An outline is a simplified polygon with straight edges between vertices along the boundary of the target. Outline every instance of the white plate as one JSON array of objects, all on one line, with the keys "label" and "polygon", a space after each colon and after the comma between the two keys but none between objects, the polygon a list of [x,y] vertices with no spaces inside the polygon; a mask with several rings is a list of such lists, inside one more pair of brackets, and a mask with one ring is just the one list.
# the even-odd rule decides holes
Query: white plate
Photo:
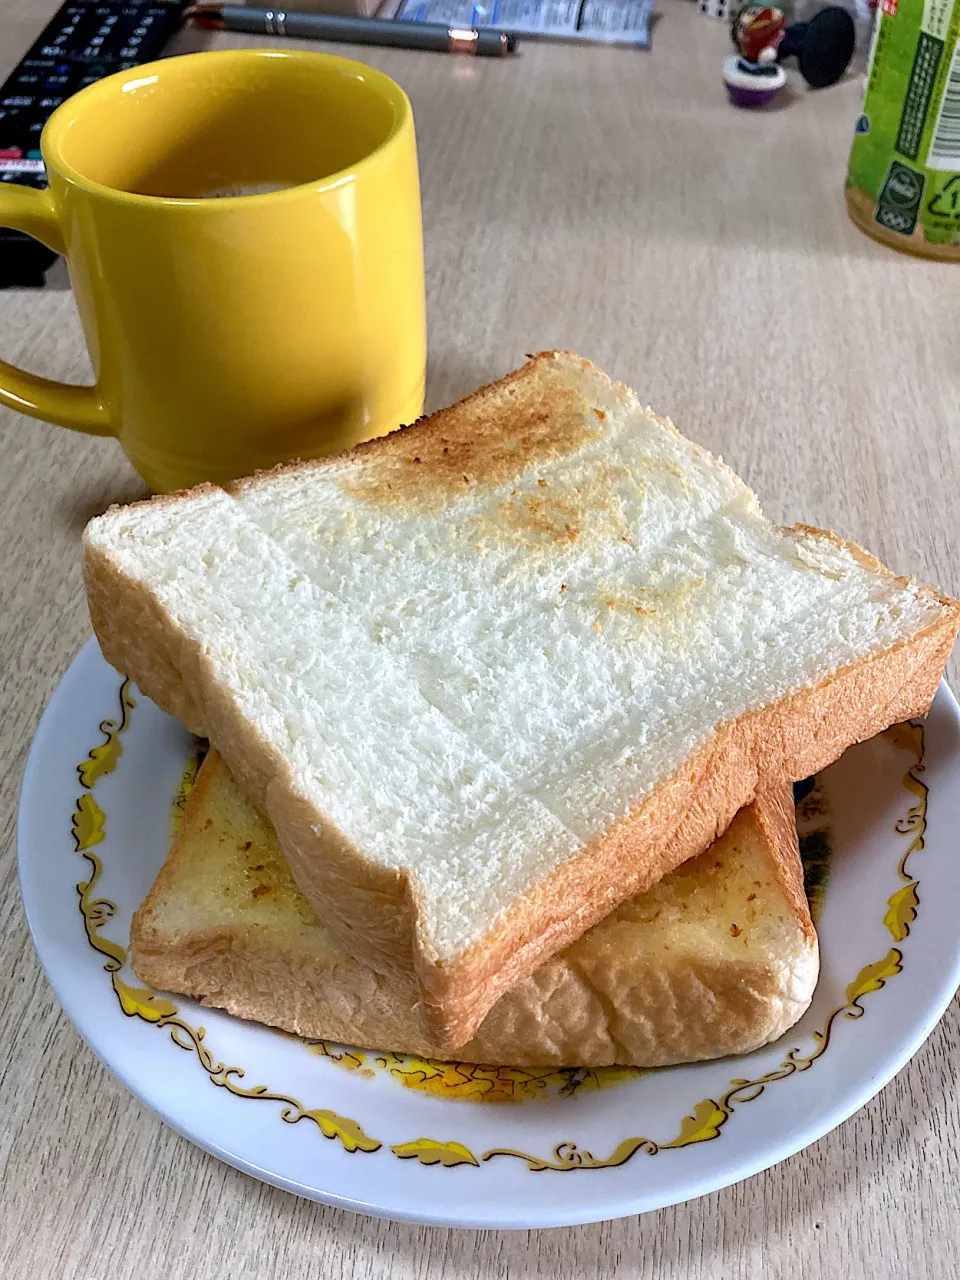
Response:
[{"label": "white plate", "polygon": [[[955,834],[960,827],[960,714],[951,692],[943,685],[926,724],[902,726],[854,749],[822,777],[801,824],[833,848],[819,922],[824,971],[810,1012],[780,1042],[746,1057],[645,1073],[539,1073],[450,1067],[364,1055],[321,1056],[338,1052],[203,1008],[181,997],[154,997],[125,964],[130,918],[166,857],[174,803],[196,746],[185,730],[128,685],[121,711],[121,683],[91,641],[71,666],[42,719],[26,768],[19,815],[19,862],[23,897],[38,955],[67,1014],[101,1061],[178,1132],[225,1161],[276,1186],[339,1206],[401,1220],[475,1227],[550,1227],[640,1213],[707,1193],[766,1168],[822,1136],[864,1104],[901,1068],[929,1034],[960,982],[960,941],[955,916],[960,886]],[[455,1096],[484,1090],[532,1097],[515,1105],[479,1104]]]}]

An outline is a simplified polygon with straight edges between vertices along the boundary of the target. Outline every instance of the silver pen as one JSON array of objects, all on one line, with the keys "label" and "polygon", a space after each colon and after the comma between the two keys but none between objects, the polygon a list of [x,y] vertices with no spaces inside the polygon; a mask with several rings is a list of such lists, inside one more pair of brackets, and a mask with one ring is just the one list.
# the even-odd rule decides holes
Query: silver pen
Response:
[{"label": "silver pen", "polygon": [[258,9],[236,5],[196,4],[185,10],[185,18],[201,28],[301,38],[445,52],[475,56],[503,57],[515,51],[517,44],[515,36],[497,30],[450,27],[440,24],[329,14],[301,13],[277,9]]}]

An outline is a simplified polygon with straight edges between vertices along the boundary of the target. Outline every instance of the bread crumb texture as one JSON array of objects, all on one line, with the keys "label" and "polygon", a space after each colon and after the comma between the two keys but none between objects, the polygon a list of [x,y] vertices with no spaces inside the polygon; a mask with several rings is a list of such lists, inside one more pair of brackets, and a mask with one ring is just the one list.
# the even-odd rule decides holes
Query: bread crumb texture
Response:
[{"label": "bread crumb texture", "polygon": [[[173,667],[196,666],[195,688],[216,689],[218,704],[255,731],[261,748],[289,768],[288,786],[369,864],[410,879],[420,947],[445,965],[484,938],[509,909],[640,803],[730,720],[822,681],[840,667],[888,649],[943,617],[944,602],[819,531],[778,529],[763,518],[753,493],[732,472],[584,360],[550,352],[496,385],[422,423],[334,460],[281,469],[235,485],[111,511],[88,526],[87,548],[145,591],[178,637]],[[741,903],[723,929],[731,945],[742,944],[754,925]],[[271,902],[248,891],[237,911]]]},{"label": "bread crumb texture", "polygon": [[[750,1050],[776,1037],[800,1016],[814,991],[818,964],[816,939],[802,903],[798,909],[789,890],[790,875],[801,876],[794,830],[765,817],[772,803],[766,796],[741,812],[717,844],[632,899],[500,998],[469,1043],[457,1051],[458,1061],[546,1066],[633,1064],[651,1066]],[[416,1015],[417,991],[411,978],[380,975],[350,955],[301,895],[286,866],[275,834],[247,799],[215,751],[203,766],[187,815],[162,873],[135,918],[131,936],[133,965],[144,981],[308,1037],[429,1056],[432,1079],[458,1078],[456,1066],[435,1061],[444,1050],[424,1034]]]}]

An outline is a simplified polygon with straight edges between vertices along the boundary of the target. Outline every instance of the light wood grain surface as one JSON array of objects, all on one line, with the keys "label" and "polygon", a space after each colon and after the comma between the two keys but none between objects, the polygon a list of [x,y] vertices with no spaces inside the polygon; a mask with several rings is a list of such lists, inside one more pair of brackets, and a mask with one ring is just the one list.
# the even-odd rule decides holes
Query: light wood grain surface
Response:
[{"label": "light wood grain surface", "polygon": [[[400,81],[415,103],[422,171],[430,329],[429,408],[447,402],[519,363],[525,352],[553,346],[578,348],[672,416],[686,432],[729,460],[759,492],[771,517],[833,526],[906,571],[960,592],[957,490],[960,483],[960,291],[956,269],[902,257],[867,240],[844,219],[841,181],[860,88],[856,80],[814,96],[798,88],[774,110],[756,116],[727,106],[718,75],[727,33],[682,0],[663,0],[652,52],[525,45],[522,59],[500,63],[394,51],[360,53]],[[93,1280],[342,1276],[344,1280],[619,1277],[956,1277],[960,1214],[960,1021],[956,1003],[914,1061],[856,1117],[805,1152],[735,1188],[646,1217],[577,1229],[525,1233],[451,1232],[371,1221],[296,1199],[236,1173],[173,1134],[119,1086],[81,1043],[51,995],[28,940],[14,872],[15,803],[25,755],[43,705],[89,631],[79,575],[78,538],[87,517],[142,490],[116,446],[0,412],[0,1138],[0,1276]],[[70,293],[64,289],[0,292],[0,355],[51,376],[83,381],[88,365]],[[0,73],[6,74],[54,8],[52,0],[0,2]]]}]

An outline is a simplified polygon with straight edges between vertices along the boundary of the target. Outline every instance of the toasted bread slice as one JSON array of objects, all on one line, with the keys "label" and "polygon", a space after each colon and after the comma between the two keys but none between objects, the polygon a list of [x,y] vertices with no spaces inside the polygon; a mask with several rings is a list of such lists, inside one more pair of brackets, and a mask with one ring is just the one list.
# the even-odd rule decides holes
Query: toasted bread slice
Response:
[{"label": "toasted bread slice", "polygon": [[[790,794],[781,789],[746,808],[708,852],[670,873],[657,886],[622,905],[570,947],[499,998],[472,1041],[456,1053],[461,1061],[530,1066],[661,1065],[746,1052],[777,1038],[800,1017],[812,997],[818,974],[817,940],[806,903]],[[378,974],[352,957],[318,918],[293,881],[272,829],[246,798],[219,756],[212,751],[204,763],[167,861],[132,923],[130,958],[141,980],[300,1035],[373,1048],[437,1057],[444,1049],[424,1035],[416,1010],[418,991],[410,977]]]},{"label": "toasted bread slice", "polygon": [[493,386],[415,426],[339,457],[108,512],[85,531],[85,572],[93,624],[107,659],[223,753],[240,784],[273,824],[300,889],[355,959],[417,983],[426,1038],[449,1051],[469,1041],[498,997],[623,902],[708,846],[758,790],[809,775],[835,759],[849,744],[928,708],[960,622],[960,605],[890,573],[865,553],[820,530],[777,528],[762,517],[753,493],[730,471],[585,360],[548,352]]}]

